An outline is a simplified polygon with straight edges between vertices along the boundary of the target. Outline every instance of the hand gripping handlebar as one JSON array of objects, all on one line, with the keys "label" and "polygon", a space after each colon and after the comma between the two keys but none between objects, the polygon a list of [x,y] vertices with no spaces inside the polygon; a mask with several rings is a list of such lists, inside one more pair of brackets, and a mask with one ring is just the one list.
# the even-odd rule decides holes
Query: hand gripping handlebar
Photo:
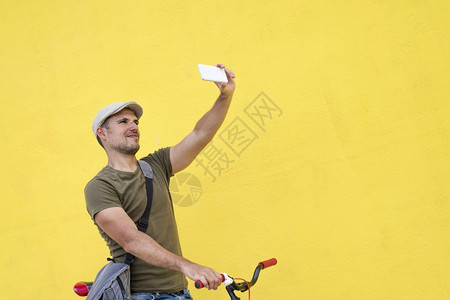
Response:
[{"label": "hand gripping handlebar", "polygon": [[[234,290],[237,290],[244,291],[255,284],[259,276],[260,269],[261,270],[277,264],[277,260],[275,258],[271,258],[271,259],[264,261],[260,262],[256,268],[252,279],[248,284],[236,283],[235,283],[233,278],[224,273],[220,274],[222,277],[222,282],[226,282],[225,283],[226,286],[231,285]],[[204,287],[203,283],[199,280],[195,281],[195,286],[198,290]],[[227,279],[231,280],[228,284]]]}]

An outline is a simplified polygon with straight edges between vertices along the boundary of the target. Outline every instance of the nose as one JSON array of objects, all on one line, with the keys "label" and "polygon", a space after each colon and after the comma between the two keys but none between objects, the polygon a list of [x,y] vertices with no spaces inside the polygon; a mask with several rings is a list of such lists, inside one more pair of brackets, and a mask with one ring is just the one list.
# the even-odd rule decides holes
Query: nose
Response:
[{"label": "nose", "polygon": [[130,122],[129,130],[138,130],[138,125],[134,122]]}]

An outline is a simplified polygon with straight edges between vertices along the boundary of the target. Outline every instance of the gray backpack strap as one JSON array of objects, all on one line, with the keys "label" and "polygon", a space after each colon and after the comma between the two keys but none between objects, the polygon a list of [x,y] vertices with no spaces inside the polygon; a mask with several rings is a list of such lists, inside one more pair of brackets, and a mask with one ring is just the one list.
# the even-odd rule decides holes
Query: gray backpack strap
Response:
[{"label": "gray backpack strap", "polygon": [[143,160],[139,160],[138,162],[141,169],[145,177],[152,179],[153,179],[153,172],[151,167],[149,163]]},{"label": "gray backpack strap", "polygon": [[[148,222],[151,210],[153,193],[153,172],[150,164],[142,160],[138,160],[139,166],[145,177],[145,181],[147,197],[147,205],[145,210],[143,214],[139,220],[138,219],[137,226],[138,230],[142,232],[146,232],[149,223]],[[130,253],[127,253],[124,263],[130,265],[134,262],[134,255]]]}]

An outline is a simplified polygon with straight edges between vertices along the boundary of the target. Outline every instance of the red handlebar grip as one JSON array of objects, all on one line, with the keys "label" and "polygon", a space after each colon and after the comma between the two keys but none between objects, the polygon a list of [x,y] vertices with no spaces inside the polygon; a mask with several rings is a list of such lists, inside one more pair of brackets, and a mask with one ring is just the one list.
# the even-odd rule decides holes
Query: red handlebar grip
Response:
[{"label": "red handlebar grip", "polygon": [[270,259],[259,263],[263,265],[263,269],[277,264],[277,260],[275,258],[271,258],[273,259]]},{"label": "red handlebar grip", "polygon": [[87,284],[83,282],[79,282],[74,285],[73,289],[76,294],[83,297],[88,295],[89,292],[89,288]]},{"label": "red handlebar grip", "polygon": [[[198,289],[204,288],[204,286],[202,282],[200,280],[196,280],[195,283],[195,287]],[[220,274],[222,279],[221,278],[222,282],[225,281],[225,276],[222,274]]]},{"label": "red handlebar grip", "polygon": [[195,287],[198,289],[200,289],[204,287],[203,283],[199,280],[196,280],[195,283]]}]

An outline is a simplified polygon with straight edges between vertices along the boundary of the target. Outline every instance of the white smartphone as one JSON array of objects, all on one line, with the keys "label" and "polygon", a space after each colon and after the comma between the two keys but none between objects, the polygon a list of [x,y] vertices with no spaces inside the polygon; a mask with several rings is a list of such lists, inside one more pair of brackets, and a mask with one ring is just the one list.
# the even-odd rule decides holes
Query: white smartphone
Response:
[{"label": "white smartphone", "polygon": [[219,68],[219,67],[200,64],[198,64],[199,71],[202,79],[204,80],[218,82],[228,82],[228,80],[224,69]]}]

